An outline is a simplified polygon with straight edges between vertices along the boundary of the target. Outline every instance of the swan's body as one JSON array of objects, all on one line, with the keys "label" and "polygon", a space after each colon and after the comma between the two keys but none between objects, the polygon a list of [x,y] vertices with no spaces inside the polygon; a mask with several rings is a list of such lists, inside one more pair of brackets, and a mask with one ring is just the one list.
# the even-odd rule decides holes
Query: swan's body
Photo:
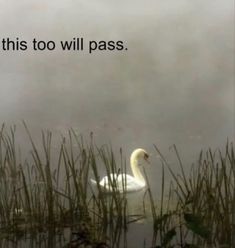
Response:
[{"label": "swan's body", "polygon": [[[123,192],[130,192],[137,191],[143,189],[146,185],[145,179],[144,178],[139,168],[141,158],[147,161],[148,155],[146,151],[142,149],[138,149],[134,150],[130,158],[130,165],[134,176],[126,175],[128,174],[111,174],[108,176],[103,177],[99,184],[102,188],[104,190],[110,192],[116,190],[122,193]],[[97,184],[97,182],[91,179],[92,183]]]}]

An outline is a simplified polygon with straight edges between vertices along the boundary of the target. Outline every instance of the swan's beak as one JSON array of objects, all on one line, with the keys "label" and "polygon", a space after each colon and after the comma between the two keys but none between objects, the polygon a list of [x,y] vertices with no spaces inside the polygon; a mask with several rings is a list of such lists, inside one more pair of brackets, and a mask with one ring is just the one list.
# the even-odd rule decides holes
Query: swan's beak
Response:
[{"label": "swan's beak", "polygon": [[149,158],[149,154],[145,153],[144,155],[144,159],[149,165],[150,163]]}]

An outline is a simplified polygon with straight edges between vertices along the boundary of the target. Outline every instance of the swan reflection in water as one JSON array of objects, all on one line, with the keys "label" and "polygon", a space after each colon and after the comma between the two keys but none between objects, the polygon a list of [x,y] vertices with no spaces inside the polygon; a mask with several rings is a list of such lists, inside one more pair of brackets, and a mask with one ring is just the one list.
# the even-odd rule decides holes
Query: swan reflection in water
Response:
[{"label": "swan reflection in water", "polygon": [[[133,176],[126,174],[119,174],[113,173],[108,176],[103,177],[99,184],[103,190],[107,192],[118,191],[122,193],[125,191],[126,192],[131,192],[138,191],[142,189],[146,186],[146,183],[144,178],[139,168],[142,160],[148,163],[149,163],[148,159],[149,157],[148,153],[143,149],[139,148],[133,151],[130,157],[130,165],[132,170]],[[96,185],[97,185],[97,181],[91,179],[91,182]]]}]

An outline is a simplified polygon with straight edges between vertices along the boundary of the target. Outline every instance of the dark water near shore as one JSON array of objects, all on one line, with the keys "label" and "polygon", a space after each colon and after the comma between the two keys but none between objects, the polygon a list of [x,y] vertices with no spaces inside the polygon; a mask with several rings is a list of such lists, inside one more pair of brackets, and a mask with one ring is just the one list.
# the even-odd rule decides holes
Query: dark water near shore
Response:
[{"label": "dark water near shore", "polygon": [[[14,239],[0,241],[0,246],[3,248],[13,247],[22,248],[29,248],[50,247],[63,248],[70,243],[71,237],[71,230],[63,230],[60,234],[51,233],[47,232],[34,236],[27,235],[23,237],[19,238],[14,237]],[[130,230],[126,234],[122,234],[119,239],[119,247],[126,247],[130,248],[139,247],[151,247],[152,237],[151,238],[152,231],[152,227],[150,224],[146,225],[146,223],[138,224],[139,223],[130,225]],[[139,233],[138,238],[136,237],[136,233]],[[111,243],[108,240],[107,243]]]}]

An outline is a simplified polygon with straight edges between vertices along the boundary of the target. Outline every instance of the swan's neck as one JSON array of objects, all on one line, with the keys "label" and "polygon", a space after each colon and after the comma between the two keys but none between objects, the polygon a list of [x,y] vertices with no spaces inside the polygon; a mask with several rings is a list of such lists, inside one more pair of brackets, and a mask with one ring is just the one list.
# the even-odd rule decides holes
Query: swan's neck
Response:
[{"label": "swan's neck", "polygon": [[136,179],[145,185],[145,180],[139,168],[139,162],[137,156],[133,155],[132,155],[130,159],[130,162],[133,174]]}]

